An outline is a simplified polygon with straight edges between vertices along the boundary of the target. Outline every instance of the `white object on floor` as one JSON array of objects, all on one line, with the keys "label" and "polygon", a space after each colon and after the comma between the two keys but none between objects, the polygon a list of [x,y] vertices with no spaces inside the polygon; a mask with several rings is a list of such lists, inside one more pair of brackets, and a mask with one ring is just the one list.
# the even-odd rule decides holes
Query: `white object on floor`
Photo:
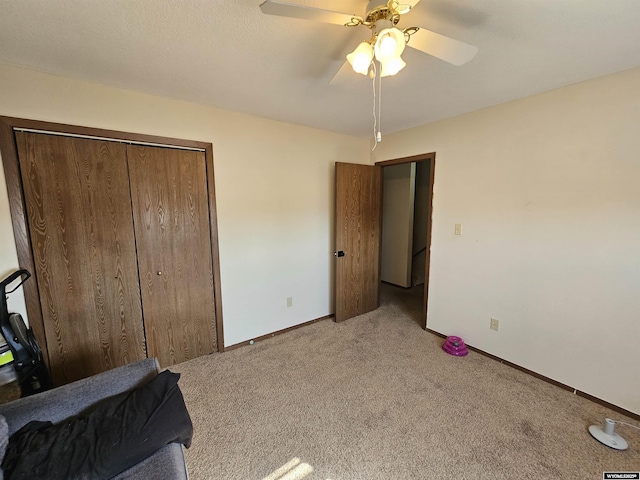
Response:
[{"label": "white object on floor", "polygon": [[626,440],[614,432],[615,424],[616,422],[608,418],[605,418],[604,428],[597,425],[593,425],[589,427],[590,434],[598,441],[611,448],[618,450],[626,450],[628,447]]}]

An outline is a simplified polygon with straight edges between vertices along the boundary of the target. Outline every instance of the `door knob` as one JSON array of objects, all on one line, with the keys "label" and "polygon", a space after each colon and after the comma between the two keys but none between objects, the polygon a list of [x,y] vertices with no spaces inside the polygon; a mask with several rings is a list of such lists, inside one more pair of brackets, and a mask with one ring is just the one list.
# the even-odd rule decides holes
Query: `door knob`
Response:
[{"label": "door knob", "polygon": [[334,256],[339,257],[344,257],[345,255],[344,251],[338,251],[334,253]]}]

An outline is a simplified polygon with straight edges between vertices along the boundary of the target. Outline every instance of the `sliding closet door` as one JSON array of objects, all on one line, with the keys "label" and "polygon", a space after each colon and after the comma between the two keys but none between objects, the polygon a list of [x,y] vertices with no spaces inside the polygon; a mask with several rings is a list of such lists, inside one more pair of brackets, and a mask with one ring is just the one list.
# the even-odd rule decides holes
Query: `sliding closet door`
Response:
[{"label": "sliding closet door", "polygon": [[146,357],[126,157],[126,147],[120,143],[42,134],[16,132],[16,138],[30,235],[52,376],[55,384],[59,385],[138,360]]},{"label": "sliding closet door", "polygon": [[161,366],[167,366],[215,351],[216,341],[214,296],[206,168],[204,152],[135,145],[127,146],[131,190],[148,355],[158,357]]}]

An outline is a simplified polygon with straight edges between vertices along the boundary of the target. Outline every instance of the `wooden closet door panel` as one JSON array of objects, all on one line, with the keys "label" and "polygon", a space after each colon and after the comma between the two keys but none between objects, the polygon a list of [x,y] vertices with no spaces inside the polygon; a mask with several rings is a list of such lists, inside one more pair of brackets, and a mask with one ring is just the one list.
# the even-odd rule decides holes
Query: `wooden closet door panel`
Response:
[{"label": "wooden closet door panel", "polygon": [[141,359],[146,357],[125,147],[118,143],[60,136],[17,132],[16,136],[29,226],[51,370],[55,385],[63,384]]},{"label": "wooden closet door panel", "polygon": [[216,351],[216,338],[213,279],[205,153],[201,152],[146,146],[131,145],[127,147],[144,317],[148,355],[158,357],[161,366],[167,366]]}]

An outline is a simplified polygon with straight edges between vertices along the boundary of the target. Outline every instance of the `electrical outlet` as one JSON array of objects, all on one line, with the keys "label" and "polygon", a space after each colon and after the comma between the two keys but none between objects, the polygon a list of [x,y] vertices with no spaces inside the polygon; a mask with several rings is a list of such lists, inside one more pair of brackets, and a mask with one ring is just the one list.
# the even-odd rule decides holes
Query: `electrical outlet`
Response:
[{"label": "electrical outlet", "polygon": [[462,233],[462,224],[455,224],[455,228],[454,231],[455,235],[461,235]]},{"label": "electrical outlet", "polygon": [[494,330],[495,331],[499,331],[499,320],[497,319],[491,318],[490,321],[490,329]]},{"label": "electrical outlet", "polygon": [[293,305],[293,298],[291,297],[287,297],[286,303],[287,301],[287,307],[292,307]]}]

